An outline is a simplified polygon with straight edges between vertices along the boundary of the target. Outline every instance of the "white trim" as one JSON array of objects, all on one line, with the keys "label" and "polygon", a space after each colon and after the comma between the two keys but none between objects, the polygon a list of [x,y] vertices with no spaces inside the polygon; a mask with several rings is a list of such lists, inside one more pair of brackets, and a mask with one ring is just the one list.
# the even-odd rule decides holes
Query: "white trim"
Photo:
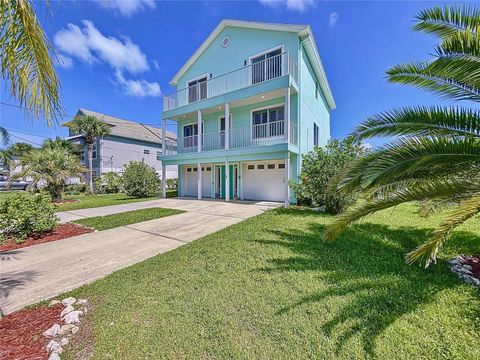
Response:
[{"label": "white trim", "polygon": [[285,48],[284,44],[279,44],[281,45],[278,45],[269,49],[265,50],[253,55],[249,56],[247,65],[251,65],[252,64],[251,60],[254,58],[258,57],[267,53],[272,52],[276,50],[281,49],[281,53],[282,55],[285,51],[284,48]]},{"label": "white trim", "polygon": [[[218,132],[220,133],[222,131],[221,128],[221,121],[220,123],[221,118],[225,117],[225,115],[223,114],[218,116]],[[230,122],[229,120],[230,124],[230,130],[232,127],[233,115],[231,111],[229,114]]]},{"label": "white trim", "polygon": [[[206,73],[202,75],[194,78],[189,79],[185,81],[185,100],[187,105],[192,103],[189,102],[189,85],[188,87],[189,82],[195,81],[204,78],[206,78],[206,84],[207,90],[206,99],[208,99],[209,98],[208,93],[208,83],[210,74],[208,73]],[[198,100],[194,102],[201,101],[199,100]]]}]

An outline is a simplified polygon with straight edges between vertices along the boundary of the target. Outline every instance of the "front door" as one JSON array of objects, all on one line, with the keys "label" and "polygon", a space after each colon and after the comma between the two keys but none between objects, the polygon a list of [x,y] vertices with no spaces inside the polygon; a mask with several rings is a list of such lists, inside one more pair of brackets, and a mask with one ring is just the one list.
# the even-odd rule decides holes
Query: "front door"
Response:
[{"label": "front door", "polygon": [[[215,165],[215,182],[214,186],[215,190],[215,198],[220,198],[225,199],[225,188],[226,184],[225,173],[225,165]],[[230,187],[230,199],[238,197],[238,165],[229,165]]]}]

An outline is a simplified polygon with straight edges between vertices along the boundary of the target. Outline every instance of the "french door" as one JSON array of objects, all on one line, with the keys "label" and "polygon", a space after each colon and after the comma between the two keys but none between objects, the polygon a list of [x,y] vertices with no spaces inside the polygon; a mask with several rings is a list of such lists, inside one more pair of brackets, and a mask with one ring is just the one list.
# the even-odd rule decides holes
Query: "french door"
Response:
[{"label": "french door", "polygon": [[255,57],[251,59],[251,80],[252,84],[258,83],[275,78],[282,76],[282,60],[281,49],[276,49],[278,50],[271,51]]}]

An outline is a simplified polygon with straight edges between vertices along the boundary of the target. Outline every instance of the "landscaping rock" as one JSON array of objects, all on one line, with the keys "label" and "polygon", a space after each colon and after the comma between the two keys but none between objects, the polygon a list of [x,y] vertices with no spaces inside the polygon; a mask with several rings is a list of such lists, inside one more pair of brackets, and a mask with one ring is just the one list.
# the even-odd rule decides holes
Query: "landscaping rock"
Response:
[{"label": "landscaping rock", "polygon": [[74,336],[79,330],[79,327],[78,326],[74,326],[71,330],[71,332]]},{"label": "landscaping rock", "polygon": [[55,352],[53,354],[52,352],[50,356],[49,356],[48,360],[61,360],[61,358],[59,354],[60,353]]},{"label": "landscaping rock", "polygon": [[60,343],[54,340],[52,340],[47,344],[46,348],[48,352],[52,352],[61,353],[60,349],[64,350],[61,347]]},{"label": "landscaping rock", "polygon": [[67,324],[62,326],[58,334],[61,335],[66,335],[76,326],[72,324]]},{"label": "landscaping rock", "polygon": [[61,328],[59,324],[54,324],[53,326],[46,330],[43,334],[46,337],[54,337],[59,333],[60,329]]},{"label": "landscaping rock", "polygon": [[84,313],[82,311],[76,310],[70,312],[63,317],[63,321],[64,320],[66,324],[73,324],[81,322],[79,317]]},{"label": "landscaping rock", "polygon": [[62,303],[64,306],[73,305],[76,301],[77,300],[73,297],[69,297],[67,298],[66,298],[62,300]]},{"label": "landscaping rock", "polygon": [[65,307],[62,311],[60,315],[62,317],[63,317],[67,314],[75,310],[73,306],[71,305],[69,305]]},{"label": "landscaping rock", "polygon": [[68,345],[69,341],[70,340],[66,337],[65,337],[60,340],[60,344],[61,346],[65,346]]},{"label": "landscaping rock", "polygon": [[60,300],[54,299],[55,300],[51,300],[48,306],[51,307],[55,305],[60,303]]},{"label": "landscaping rock", "polygon": [[81,305],[85,305],[89,302],[88,301],[87,299],[78,299],[76,303],[76,304]]}]

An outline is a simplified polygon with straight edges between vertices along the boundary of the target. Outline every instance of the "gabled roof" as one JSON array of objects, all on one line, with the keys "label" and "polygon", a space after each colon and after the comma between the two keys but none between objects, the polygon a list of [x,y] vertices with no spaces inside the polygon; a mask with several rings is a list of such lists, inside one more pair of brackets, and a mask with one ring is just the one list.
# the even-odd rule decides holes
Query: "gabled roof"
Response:
[{"label": "gabled roof", "polygon": [[[150,142],[153,143],[162,143],[162,130],[158,128],[131,121],[118,118],[108,115],[86,109],[80,108],[77,114],[94,116],[98,119],[106,123],[111,126],[110,135],[126,138]],[[176,134],[166,130],[166,138],[176,140]]]},{"label": "gabled roof", "polygon": [[302,42],[317,78],[319,82],[328,104],[331,110],[335,108],[335,103],[318,51],[311,29],[309,25],[298,25],[292,24],[270,23],[258,22],[224,19],[219,24],[207,38],[193,54],[176,74],[170,82],[171,86],[176,86],[179,80],[214,40],[223,29],[228,26],[233,27],[239,27],[275,31],[292,32],[297,33]]}]

